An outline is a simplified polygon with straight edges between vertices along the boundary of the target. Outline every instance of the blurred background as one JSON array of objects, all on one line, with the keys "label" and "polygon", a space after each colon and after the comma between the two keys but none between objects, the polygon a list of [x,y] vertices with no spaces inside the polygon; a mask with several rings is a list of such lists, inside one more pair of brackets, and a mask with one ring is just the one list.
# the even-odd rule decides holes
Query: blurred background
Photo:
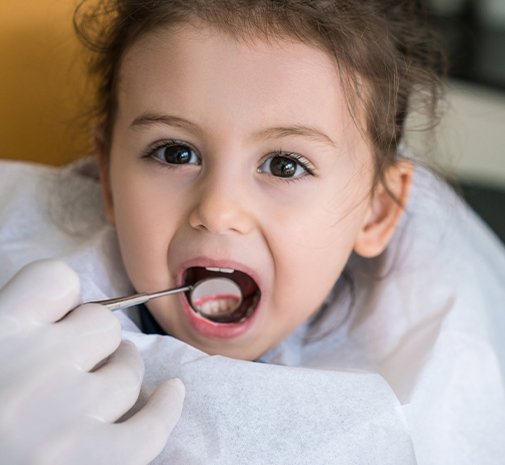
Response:
[{"label": "blurred background", "polygon": [[[471,205],[505,242],[505,0],[417,0],[428,8],[430,21],[443,39],[449,55],[450,71],[443,120],[434,132],[408,131],[407,142],[457,180],[462,193]],[[87,84],[83,57],[73,33],[71,19],[77,0],[0,0],[0,157],[48,163],[57,165],[66,163],[90,151],[88,123],[85,117],[90,101],[90,88]],[[417,115],[412,115],[410,127],[415,128]]]},{"label": "blurred background", "polygon": [[73,33],[72,15],[78,0],[0,0],[0,157],[58,164],[63,164],[89,151],[89,139],[83,114],[87,110],[90,100],[86,87],[85,68],[79,44]]},{"label": "blurred background", "polygon": [[[462,194],[468,202],[505,242],[505,0],[418,0],[428,8],[430,21],[444,43],[447,50],[449,61],[449,79],[447,83],[447,93],[442,122],[433,133],[408,132],[407,142],[421,152],[428,148],[430,157],[455,179]],[[416,114],[412,119],[415,127]]]}]

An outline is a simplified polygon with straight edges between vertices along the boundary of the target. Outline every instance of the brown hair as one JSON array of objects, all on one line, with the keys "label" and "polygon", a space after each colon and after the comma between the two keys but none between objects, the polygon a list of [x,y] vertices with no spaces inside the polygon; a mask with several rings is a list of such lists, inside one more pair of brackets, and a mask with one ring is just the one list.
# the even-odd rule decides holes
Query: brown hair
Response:
[{"label": "brown hair", "polygon": [[89,68],[98,80],[95,113],[103,130],[105,147],[108,152],[117,107],[116,90],[119,71],[124,53],[141,36],[159,27],[191,22],[197,20],[218,28],[238,38],[257,37],[265,38],[288,37],[318,46],[336,59],[352,113],[356,115],[356,102],[365,111],[366,125],[364,131],[374,151],[376,181],[383,181],[384,170],[396,160],[412,96],[415,90],[421,96],[431,121],[435,120],[437,103],[441,90],[439,77],[443,68],[443,56],[431,32],[425,26],[418,2],[411,0],[160,0],[98,0],[98,4],[89,5],[90,0],[82,0],[74,14],[74,25],[80,39],[94,54]]}]

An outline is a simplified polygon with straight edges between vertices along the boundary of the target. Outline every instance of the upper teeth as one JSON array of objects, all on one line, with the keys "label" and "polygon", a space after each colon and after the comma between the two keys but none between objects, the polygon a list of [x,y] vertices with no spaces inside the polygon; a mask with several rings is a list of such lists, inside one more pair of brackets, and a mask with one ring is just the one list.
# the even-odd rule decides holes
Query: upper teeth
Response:
[{"label": "upper teeth", "polygon": [[211,267],[206,267],[206,270],[213,272],[217,272],[228,273],[230,274],[234,272],[235,270],[231,268],[227,268]]}]

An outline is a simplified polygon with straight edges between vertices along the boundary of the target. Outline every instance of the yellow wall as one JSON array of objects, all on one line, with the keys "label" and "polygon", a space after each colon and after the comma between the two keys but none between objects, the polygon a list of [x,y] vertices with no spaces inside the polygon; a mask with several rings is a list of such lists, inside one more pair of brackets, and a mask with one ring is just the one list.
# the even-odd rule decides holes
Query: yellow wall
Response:
[{"label": "yellow wall", "polygon": [[10,158],[57,164],[61,164],[76,158],[89,150],[86,122],[78,118],[87,107],[83,59],[83,54],[72,30],[72,13],[77,0],[0,0],[0,158]]}]

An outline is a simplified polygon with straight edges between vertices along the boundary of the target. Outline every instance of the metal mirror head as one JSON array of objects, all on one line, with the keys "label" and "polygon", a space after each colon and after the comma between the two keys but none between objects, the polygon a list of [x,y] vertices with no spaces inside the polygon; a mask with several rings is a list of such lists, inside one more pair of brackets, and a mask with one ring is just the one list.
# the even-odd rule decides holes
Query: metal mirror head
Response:
[{"label": "metal mirror head", "polygon": [[224,317],[230,315],[240,307],[243,298],[241,290],[237,283],[227,278],[220,277],[201,280],[195,284],[189,294],[189,301],[193,309],[202,316],[209,319]]}]

